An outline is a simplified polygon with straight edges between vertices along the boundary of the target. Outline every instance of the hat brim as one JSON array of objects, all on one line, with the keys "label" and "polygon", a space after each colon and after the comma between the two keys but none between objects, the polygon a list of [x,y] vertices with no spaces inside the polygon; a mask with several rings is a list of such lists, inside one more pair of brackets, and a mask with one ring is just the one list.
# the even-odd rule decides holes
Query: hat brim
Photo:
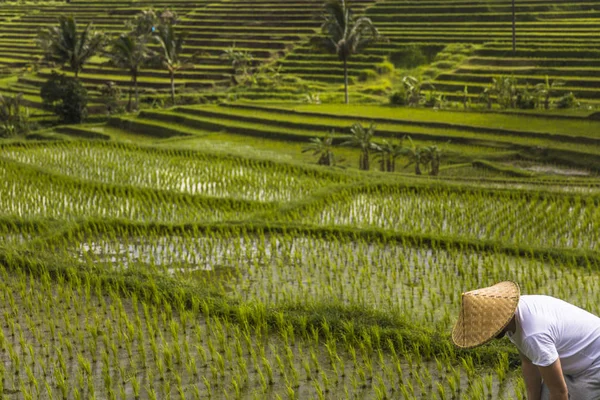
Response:
[{"label": "hat brim", "polygon": [[487,343],[500,334],[511,321],[517,308],[520,295],[520,289],[517,283],[510,281],[504,281],[492,286],[463,293],[459,318],[452,331],[452,341],[458,348],[467,349],[477,347]]}]

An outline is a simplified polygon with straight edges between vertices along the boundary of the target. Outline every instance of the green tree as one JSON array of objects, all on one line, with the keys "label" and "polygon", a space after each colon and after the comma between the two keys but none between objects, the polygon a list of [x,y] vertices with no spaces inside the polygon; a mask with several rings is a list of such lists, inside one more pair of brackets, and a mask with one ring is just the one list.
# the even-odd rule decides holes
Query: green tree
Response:
[{"label": "green tree", "polygon": [[102,85],[98,86],[97,90],[100,92],[101,101],[105,104],[107,113],[109,115],[120,112],[121,108],[119,103],[121,96],[121,90],[116,83],[111,81],[107,81]]},{"label": "green tree", "polygon": [[143,35],[148,36],[154,33],[160,25],[176,25],[179,20],[176,12],[166,9],[160,12],[157,12],[151,8],[150,9],[144,10],[137,14],[133,18],[126,22],[126,26],[127,28],[133,36],[141,36]]},{"label": "green tree", "polygon": [[322,138],[311,138],[310,143],[302,149],[302,152],[312,152],[312,154],[319,157],[317,163],[319,165],[334,166],[335,162],[333,150],[333,136],[331,132]]},{"label": "green tree", "polygon": [[428,82],[422,82],[419,78],[411,76],[405,76],[402,81],[406,95],[407,104],[410,106],[416,106],[420,104],[425,101],[425,97],[423,91],[427,86],[431,90],[436,90],[432,83]]},{"label": "green tree", "polygon": [[81,123],[87,116],[87,106],[88,98],[87,91],[77,79],[60,74],[53,71],[51,76],[48,80],[42,87],[40,93],[43,103],[45,109],[55,112],[60,118],[62,122],[71,123]]},{"label": "green tree", "polygon": [[430,170],[429,173],[431,176],[435,176],[439,175],[440,166],[441,162],[441,158],[443,153],[442,149],[434,145],[424,147],[423,151],[425,158],[428,162],[430,166]]},{"label": "green tree", "polygon": [[326,0],[325,7],[324,21],[321,28],[326,40],[322,43],[330,52],[335,52],[343,64],[344,73],[345,103],[349,104],[348,83],[348,69],[347,64],[351,56],[360,52],[369,45],[380,38],[379,32],[373,24],[370,18],[364,17],[355,18],[351,9],[346,6],[345,0]]},{"label": "green tree", "polygon": [[78,78],[79,73],[92,56],[100,52],[106,43],[106,37],[100,32],[95,31],[91,23],[88,24],[82,32],[78,35],[76,21],[72,16],[66,17],[62,15],[59,19],[59,25],[47,28],[47,30],[41,31],[38,37],[37,42],[44,52],[44,60],[57,63],[64,67],[66,63],[74,73],[76,78]]},{"label": "green tree", "polygon": [[535,94],[538,99],[538,103],[543,105],[547,111],[550,107],[550,99],[554,91],[558,86],[562,86],[565,84],[563,81],[557,80],[550,81],[548,75],[545,76],[545,82],[537,84],[534,88]]},{"label": "green tree", "polygon": [[401,140],[395,142],[391,142],[383,139],[380,143],[372,145],[377,153],[375,157],[379,159],[380,167],[380,171],[391,172],[395,172],[395,168],[397,159],[404,154],[403,141]]},{"label": "green tree", "polygon": [[28,108],[24,107],[23,103],[22,92],[11,97],[9,96],[2,96],[0,93],[0,137],[6,138],[28,133],[30,125],[29,122],[29,112]]},{"label": "green tree", "polygon": [[496,100],[500,107],[505,108],[515,108],[518,94],[517,82],[516,78],[509,76],[494,76],[489,86],[485,88],[480,97],[481,99],[486,101],[490,110],[492,106],[492,96],[495,96]]},{"label": "green tree", "polygon": [[149,60],[151,53],[148,46],[148,37],[144,35],[135,36],[131,34],[122,34],[112,42],[110,51],[106,53],[106,57],[109,58],[109,64],[119,68],[126,69],[130,74],[132,84],[129,91],[128,111],[132,111],[132,92],[135,92],[135,106],[138,107],[139,101],[138,83],[137,83],[140,70]]},{"label": "green tree", "polygon": [[161,65],[168,70],[170,76],[171,86],[171,96],[172,104],[175,105],[175,76],[176,72],[184,68],[188,68],[192,66],[191,58],[185,59],[182,58],[183,46],[187,36],[186,32],[177,33],[172,23],[160,25],[156,31],[154,36],[157,44],[159,45],[160,49],[156,55]]},{"label": "green tree", "polygon": [[363,127],[360,123],[354,123],[351,128],[351,135],[348,140],[344,141],[341,145],[359,148],[361,152],[359,159],[359,169],[364,170],[370,170],[370,158],[371,150],[375,149],[372,140],[374,136],[376,127],[372,122],[368,128]]},{"label": "green tree", "polygon": [[415,163],[415,175],[422,175],[422,171],[421,168],[422,166],[426,167],[429,162],[428,154],[426,150],[420,146],[415,146],[415,145],[409,135],[408,139],[410,143],[410,147],[404,148],[403,152],[409,159],[409,163],[405,167],[405,168]]},{"label": "green tree", "polygon": [[236,84],[240,83],[236,77],[239,73],[244,80],[250,77],[253,73],[252,68],[254,57],[250,52],[246,51],[236,50],[235,43],[230,47],[223,52],[222,57],[226,58],[230,62],[232,66],[232,83]]}]

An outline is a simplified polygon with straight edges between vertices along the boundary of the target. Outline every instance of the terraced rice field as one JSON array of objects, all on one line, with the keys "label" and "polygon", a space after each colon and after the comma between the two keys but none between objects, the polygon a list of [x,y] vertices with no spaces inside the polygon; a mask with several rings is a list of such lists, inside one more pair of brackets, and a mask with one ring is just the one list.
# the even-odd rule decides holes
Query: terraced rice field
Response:
[{"label": "terraced rice field", "polygon": [[[149,7],[176,9],[190,35],[186,54],[202,53],[196,68],[178,72],[177,84],[225,103],[142,109],[138,114],[113,115],[104,123],[59,126],[0,143],[0,398],[5,399],[473,399],[526,399],[517,350],[505,339],[468,351],[457,350],[450,342],[450,330],[457,318],[461,292],[505,280],[518,281],[524,294],[551,294],[600,315],[595,295],[600,288],[600,121],[593,111],[481,112],[367,105],[305,104],[294,102],[311,93],[336,102],[342,96],[340,63],[331,55],[314,53],[308,42],[319,32],[321,1],[250,0],[210,1],[72,1],[68,4],[48,1],[35,6],[0,2],[0,94],[22,92],[28,105],[39,108],[39,88],[51,71],[47,68],[14,74],[41,54],[32,44],[36,27],[48,27],[65,12],[110,33],[117,34],[128,18]],[[596,88],[598,1],[518,2],[517,53],[511,53],[510,6],[501,2],[354,0],[350,5],[371,17],[387,39],[350,61],[355,100],[380,102],[392,88],[410,52],[420,53],[438,90],[450,98],[467,85],[472,98],[497,73],[514,74],[522,84],[535,84],[548,77],[567,81],[554,95],[570,91],[593,106],[599,92]],[[416,176],[410,150],[397,156],[395,172],[380,171],[380,153],[373,149],[370,172],[357,170],[360,149],[344,146],[355,123],[375,126],[374,144],[401,143],[405,149],[436,145],[442,152],[440,174]],[[232,46],[252,52],[257,63],[281,65],[279,85],[250,85],[230,90],[232,66],[220,54]],[[130,77],[96,57],[79,75],[97,102],[96,86],[109,79],[126,88]],[[166,98],[170,83],[166,71],[144,69],[139,81],[145,100]],[[310,139],[332,135],[336,166],[315,166],[318,155],[305,151]]]},{"label": "terraced rice field", "polygon": [[[25,67],[37,62],[42,55],[42,50],[34,44],[38,30],[55,25],[60,15],[73,15],[78,23],[82,25],[92,22],[97,29],[115,37],[123,31],[125,22],[141,11],[150,8],[161,10],[167,7],[177,12],[180,18],[178,28],[189,33],[182,58],[195,56],[194,67],[177,73],[177,86],[188,91],[218,90],[231,83],[232,68],[229,61],[223,57],[224,50],[232,46],[241,51],[249,51],[258,64],[276,59],[315,33],[320,23],[320,14],[314,11],[320,6],[320,1],[304,1],[293,7],[283,0],[217,2],[180,0],[155,2],[116,2],[108,9],[105,3],[89,1],[74,1],[70,3],[45,3],[32,10],[30,6],[7,6],[6,21],[0,29],[0,68]],[[123,88],[129,87],[131,78],[126,71],[108,67],[103,57],[95,57],[79,76],[83,84],[97,96],[97,86],[111,80]],[[12,82],[0,89],[0,93],[11,93],[24,92],[27,103],[33,107],[41,107],[39,88],[50,74],[51,69],[44,67],[34,74],[19,77],[17,82]],[[142,97],[166,98],[171,86],[167,70],[147,68],[142,70],[139,79]],[[373,0],[356,0],[351,3],[361,10]],[[257,8],[264,12],[256,13]]]},{"label": "terraced rice field", "polygon": [[[0,147],[0,296],[4,318],[0,323],[3,398],[233,398],[237,399],[284,398],[523,399],[526,393],[514,348],[504,340],[472,351],[457,351],[448,338],[459,307],[460,292],[508,278],[520,282],[523,292],[558,296],[598,314],[600,310],[590,294],[599,289],[599,182],[592,167],[584,177],[486,175],[468,163],[456,164],[473,172],[439,178],[415,177],[407,170],[398,173],[358,172],[353,168],[323,168],[292,160],[309,138],[334,128],[338,144],[347,137],[349,125],[362,115],[376,121],[382,138],[409,132],[427,142],[438,134],[464,139],[449,149],[465,156],[501,160],[507,153],[524,155],[542,141],[550,152],[595,161],[596,120],[571,117],[549,121],[508,114],[479,114],[390,109],[385,107],[267,106],[242,105],[181,107],[112,119],[110,124],[57,128],[53,142],[7,142]],[[357,158],[357,152],[347,149],[347,157]]]},{"label": "terraced rice field", "polygon": [[[598,40],[595,33],[600,25],[596,1],[579,2],[565,1],[549,3],[542,1],[519,2],[516,7],[517,25],[517,51],[512,51],[511,6],[497,1],[459,2],[437,1],[419,2],[392,0],[355,0],[348,3],[358,13],[364,13],[373,20],[385,39],[350,59],[349,72],[357,101],[381,102],[399,83],[396,78],[414,65],[427,64],[426,77],[432,79],[437,92],[454,101],[461,100],[465,85],[473,102],[495,75],[514,76],[522,87],[543,83],[547,75],[550,81],[563,81],[564,85],[553,91],[553,99],[571,92],[579,99],[590,105],[598,104]],[[193,101],[193,93],[211,98],[228,98],[224,90],[232,84],[230,62],[221,55],[229,47],[252,53],[255,65],[277,63],[283,81],[266,89],[258,85],[237,92],[230,98],[261,100],[304,100],[308,94],[317,95],[324,101],[340,101],[344,70],[334,55],[315,51],[309,40],[319,33],[321,0],[306,0],[294,3],[276,0],[197,2],[181,0],[156,2],[116,2],[108,9],[101,3],[90,1],[74,1],[70,3],[44,3],[31,10],[28,5],[0,7],[4,21],[0,30],[0,68],[26,67],[40,58],[42,52],[33,42],[39,28],[52,26],[60,15],[73,15],[81,25],[93,21],[97,28],[114,36],[122,31],[125,21],[144,9],[170,7],[181,15],[180,28],[189,32],[184,54],[198,56],[194,68],[180,71],[177,81],[179,91]],[[111,80],[124,88],[130,87],[130,78],[126,71],[106,66],[103,58],[97,57],[84,70],[81,79],[94,96],[98,95],[97,86]],[[22,92],[31,107],[40,107],[39,88],[50,72],[47,67],[35,73],[30,73],[3,84],[0,91],[6,94]],[[141,71],[139,81],[144,101],[167,97],[170,86],[168,73],[163,70],[148,68]],[[380,77],[382,82],[369,84]]]},{"label": "terraced rice field", "polygon": [[[371,18],[386,40],[375,45],[350,60],[350,76],[359,83],[367,70],[377,72],[377,65],[390,61],[400,69],[411,67],[407,49],[416,49],[422,58],[420,64],[432,64],[428,73],[438,93],[445,95],[448,100],[459,100],[465,85],[474,100],[493,77],[501,74],[515,76],[523,87],[543,82],[546,75],[552,80],[563,80],[565,85],[557,89],[553,96],[559,97],[572,91],[577,97],[591,104],[599,103],[597,83],[599,57],[597,32],[600,25],[597,1],[580,2],[566,1],[555,2],[535,1],[516,2],[517,52],[512,52],[512,12],[510,3],[493,1],[460,2],[456,1],[431,1],[421,2],[398,0],[377,1],[365,14]],[[340,84],[344,81],[342,69],[335,56],[316,53],[308,44],[291,52],[282,62],[283,70],[307,80]]]}]

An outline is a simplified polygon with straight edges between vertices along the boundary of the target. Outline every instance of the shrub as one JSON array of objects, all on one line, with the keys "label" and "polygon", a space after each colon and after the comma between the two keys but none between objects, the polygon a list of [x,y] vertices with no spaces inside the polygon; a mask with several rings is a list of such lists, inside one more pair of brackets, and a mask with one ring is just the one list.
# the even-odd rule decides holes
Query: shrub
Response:
[{"label": "shrub", "polygon": [[389,102],[393,105],[404,106],[408,104],[407,93],[404,87],[402,85],[398,90],[392,93],[389,98]]},{"label": "shrub", "polygon": [[393,73],[395,68],[394,69],[394,64],[388,61],[387,61],[380,63],[375,66],[377,74],[382,75],[389,75]]},{"label": "shrub", "polygon": [[516,99],[516,107],[520,109],[535,109],[537,101],[535,96],[527,89],[523,89],[518,91]]},{"label": "shrub", "polygon": [[51,76],[41,89],[41,96],[44,108],[57,114],[63,123],[81,123],[87,116],[87,108],[88,96],[87,91],[81,83],[74,78],[68,77],[63,74],[59,74],[53,71]]},{"label": "shrub", "polygon": [[374,70],[368,69],[364,69],[360,71],[358,78],[359,81],[364,82],[370,80],[372,80],[377,79],[378,75]]},{"label": "shrub", "polygon": [[455,63],[456,62],[445,60],[443,61],[438,61],[431,64],[431,66],[436,68],[439,69],[449,69],[454,67]]},{"label": "shrub", "polygon": [[0,94],[0,137],[13,137],[22,134],[28,133],[30,128],[29,117],[29,112],[27,108],[22,106],[22,94],[20,93],[11,97],[7,96],[5,97]]},{"label": "shrub", "polygon": [[572,92],[568,92],[570,93],[566,94],[559,99],[557,103],[557,108],[563,109],[577,107],[575,106],[579,106],[579,103],[576,98]]},{"label": "shrub", "polygon": [[365,88],[360,91],[361,93],[374,95],[379,96],[384,96],[386,95],[390,92],[391,88],[391,84],[388,80],[384,79],[385,80],[378,81],[377,84],[374,84]]},{"label": "shrub", "polygon": [[425,107],[438,108],[445,108],[447,103],[444,95],[438,93],[434,90],[430,90],[425,95],[423,104]]},{"label": "shrub", "polygon": [[420,46],[410,45],[412,46],[408,46],[402,50],[391,54],[390,59],[393,64],[397,67],[404,68],[414,68],[421,65],[427,64],[429,61],[428,57],[424,54]]},{"label": "shrub", "polygon": [[122,93],[120,89],[117,84],[111,81],[106,82],[98,88],[101,96],[101,101],[105,104],[106,108],[107,114],[110,115],[123,112],[123,107],[119,105],[119,101]]}]

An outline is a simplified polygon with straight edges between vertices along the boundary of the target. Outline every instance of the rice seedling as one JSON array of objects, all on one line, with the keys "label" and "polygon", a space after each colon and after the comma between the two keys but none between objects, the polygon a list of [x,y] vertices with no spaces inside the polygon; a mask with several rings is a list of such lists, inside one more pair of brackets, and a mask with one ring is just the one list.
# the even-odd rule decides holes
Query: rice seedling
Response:
[{"label": "rice seedling", "polygon": [[525,389],[512,365],[515,355],[501,346],[497,358],[486,353],[458,354],[447,343],[462,291],[507,278],[521,282],[523,293],[551,294],[600,314],[599,306],[590,295],[600,289],[600,275],[597,271],[598,199],[594,194],[568,194],[539,190],[495,190],[436,184],[372,184],[346,174],[240,158],[126,145],[75,142],[44,145],[5,146],[0,165],[0,230],[0,368],[2,390],[20,390],[24,398],[127,398],[358,398],[524,398]]}]

